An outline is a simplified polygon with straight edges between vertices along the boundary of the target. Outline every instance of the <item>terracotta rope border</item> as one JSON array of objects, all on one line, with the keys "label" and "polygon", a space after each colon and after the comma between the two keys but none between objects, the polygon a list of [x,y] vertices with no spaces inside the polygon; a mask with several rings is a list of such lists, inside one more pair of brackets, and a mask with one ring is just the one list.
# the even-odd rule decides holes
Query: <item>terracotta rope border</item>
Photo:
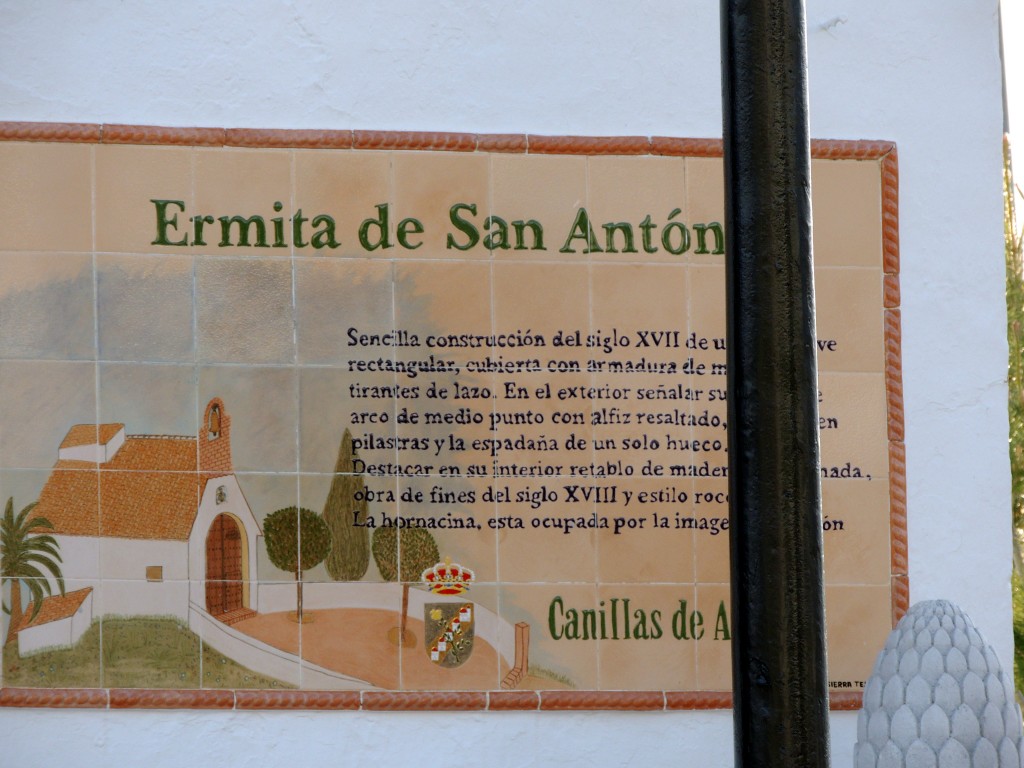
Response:
[{"label": "terracotta rope border", "polygon": [[[428,691],[406,692],[375,691],[291,691],[187,689],[1,688],[0,707],[90,709],[176,709],[247,710],[440,711],[582,711],[605,710],[632,711],[672,711],[729,709],[732,705],[732,692],[616,691],[484,691],[474,692]],[[858,710],[861,705],[862,693],[843,691],[828,694],[832,710]]]},{"label": "terracotta rope border", "polygon": [[[732,708],[731,691],[484,691],[480,692],[326,691],[16,688],[0,688],[0,707],[27,707],[125,709],[136,708],[275,710],[448,711],[601,710],[658,711]],[[359,149],[583,155],[632,155],[722,157],[722,140],[631,136],[600,137],[353,130],[266,129],[148,126],[115,124],[0,122],[0,141],[309,149]],[[899,272],[898,159],[895,143],[869,140],[813,140],[811,150],[814,159],[876,160],[880,161],[883,270],[885,373],[888,416],[892,619],[893,627],[909,608],[908,556]],[[861,691],[829,691],[832,710],[857,710],[861,704]]]}]

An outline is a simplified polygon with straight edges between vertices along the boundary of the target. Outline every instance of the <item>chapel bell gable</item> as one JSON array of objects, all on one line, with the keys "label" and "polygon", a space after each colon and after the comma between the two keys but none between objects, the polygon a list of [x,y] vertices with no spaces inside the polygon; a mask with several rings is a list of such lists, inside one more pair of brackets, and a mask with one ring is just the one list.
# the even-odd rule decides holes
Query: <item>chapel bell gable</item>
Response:
[{"label": "chapel bell gable", "polygon": [[217,474],[228,474],[233,472],[230,441],[230,429],[231,421],[221,398],[213,398],[208,403],[198,432],[199,460],[199,468],[201,472]]}]

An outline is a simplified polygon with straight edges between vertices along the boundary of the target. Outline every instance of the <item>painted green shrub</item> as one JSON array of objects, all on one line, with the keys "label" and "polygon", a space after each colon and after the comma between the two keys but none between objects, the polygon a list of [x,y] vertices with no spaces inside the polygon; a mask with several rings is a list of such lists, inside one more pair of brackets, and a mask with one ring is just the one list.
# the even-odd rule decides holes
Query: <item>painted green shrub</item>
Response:
[{"label": "painted green shrub", "polygon": [[[375,562],[383,578],[388,581],[399,581],[403,584],[401,615],[399,632],[400,644],[409,643],[406,632],[408,605],[408,591],[411,584],[420,582],[423,571],[437,563],[440,557],[436,542],[430,532],[421,528],[398,529],[390,526],[376,529],[373,534],[372,549]],[[401,567],[399,573],[399,558]]]},{"label": "painted green shrub", "polygon": [[331,533],[323,518],[312,510],[292,506],[272,512],[263,522],[264,538],[269,558],[274,565],[282,570],[294,573],[297,585],[297,618],[301,622],[303,618],[302,572],[310,569],[323,562],[331,546]]}]

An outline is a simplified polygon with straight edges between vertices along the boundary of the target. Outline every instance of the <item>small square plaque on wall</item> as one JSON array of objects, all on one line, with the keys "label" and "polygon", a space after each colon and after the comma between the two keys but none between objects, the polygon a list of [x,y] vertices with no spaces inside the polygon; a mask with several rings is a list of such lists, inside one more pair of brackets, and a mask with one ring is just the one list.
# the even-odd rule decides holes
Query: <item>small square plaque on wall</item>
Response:
[{"label": "small square plaque on wall", "polygon": [[[5,630],[0,704],[11,706],[432,709],[699,708],[731,706],[723,179],[720,141],[662,138],[204,129],[0,123],[0,488],[6,506],[3,548],[26,554],[2,576],[11,619]],[[814,244],[829,675],[834,707],[855,707],[879,645],[907,603],[895,145],[884,142],[813,142]]]}]

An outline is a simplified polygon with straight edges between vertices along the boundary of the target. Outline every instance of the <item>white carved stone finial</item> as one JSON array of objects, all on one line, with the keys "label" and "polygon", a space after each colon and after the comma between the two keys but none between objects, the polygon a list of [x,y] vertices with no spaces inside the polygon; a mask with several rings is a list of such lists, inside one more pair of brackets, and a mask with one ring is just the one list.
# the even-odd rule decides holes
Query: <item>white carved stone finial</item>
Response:
[{"label": "white carved stone finial", "polygon": [[924,601],[914,605],[891,632],[868,680],[858,721],[858,737],[854,752],[854,768],[1024,768],[1024,737],[1022,733],[1021,712],[1016,702],[1012,674],[1004,673],[995,654],[963,611],[950,601]]}]

